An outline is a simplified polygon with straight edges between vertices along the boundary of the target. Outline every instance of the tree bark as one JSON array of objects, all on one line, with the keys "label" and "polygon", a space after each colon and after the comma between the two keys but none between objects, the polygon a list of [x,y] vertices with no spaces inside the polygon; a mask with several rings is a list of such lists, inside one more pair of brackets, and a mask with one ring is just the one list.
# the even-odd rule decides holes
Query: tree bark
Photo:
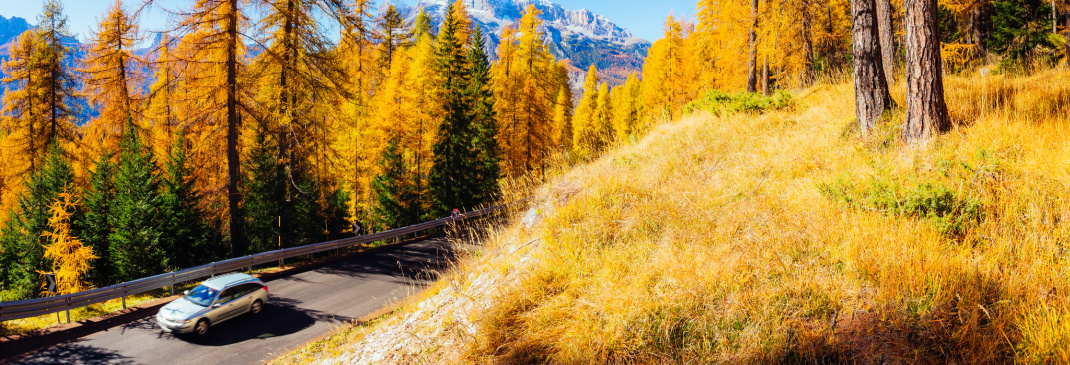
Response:
[{"label": "tree bark", "polygon": [[230,253],[232,257],[240,256],[245,253],[244,224],[239,204],[241,199],[238,185],[240,178],[240,160],[238,152],[238,139],[239,123],[237,107],[238,92],[237,87],[237,44],[240,40],[238,33],[238,0],[229,0],[229,13],[226,14],[227,50],[225,63],[227,83],[226,87],[227,131],[227,145],[226,149],[228,166],[227,182],[228,200],[228,213],[230,240]]},{"label": "tree bark", "polygon": [[751,0],[751,14],[752,22],[749,34],[749,45],[750,47],[748,61],[749,59],[747,87],[747,92],[751,93],[755,93],[757,89],[757,45],[758,9],[758,0]]},{"label": "tree bark", "polygon": [[1067,30],[1065,39],[1066,39],[1065,49],[1065,53],[1066,61],[1069,68],[1070,66],[1070,11],[1066,11],[1064,15]]},{"label": "tree bark", "polygon": [[814,82],[816,75],[813,42],[811,31],[812,24],[808,5],[805,5],[802,18],[802,24],[803,44],[806,61],[802,82],[803,86],[808,86]]},{"label": "tree bark", "polygon": [[770,75],[768,55],[763,59],[762,80],[762,93],[767,96],[770,95],[771,90],[770,89]]},{"label": "tree bark", "polygon": [[944,97],[937,18],[937,0],[905,0],[906,12],[905,24],[906,32],[906,94],[907,113],[904,128],[904,136],[908,142],[914,143],[926,140],[950,126],[950,121]]},{"label": "tree bark", "polygon": [[985,53],[987,52],[984,40],[984,34],[982,29],[983,25],[983,13],[982,5],[978,5],[971,11],[971,30],[976,54],[975,55],[976,58],[981,58],[985,57]]},{"label": "tree bark", "polygon": [[893,10],[890,0],[876,0],[876,10],[882,60],[886,80],[890,84],[894,83],[896,77],[897,61],[895,43],[894,43]]},{"label": "tree bark", "polygon": [[884,71],[876,21],[876,6],[874,0],[851,0],[852,26],[852,46],[854,57],[854,70],[853,74],[856,103],[856,115],[863,134],[868,134],[884,111],[894,107],[894,102],[891,98],[888,89]]}]

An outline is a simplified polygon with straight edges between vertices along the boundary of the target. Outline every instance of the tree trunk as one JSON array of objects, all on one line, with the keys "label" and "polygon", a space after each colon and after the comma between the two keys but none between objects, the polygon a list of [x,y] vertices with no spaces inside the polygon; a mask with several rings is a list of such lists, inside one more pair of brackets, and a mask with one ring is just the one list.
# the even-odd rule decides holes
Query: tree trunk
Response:
[{"label": "tree trunk", "polygon": [[986,53],[986,48],[984,40],[984,35],[982,31],[983,24],[982,19],[982,5],[979,5],[973,9],[971,13],[971,30],[976,54],[975,55],[976,58],[984,58]]},{"label": "tree trunk", "polygon": [[806,60],[804,72],[802,79],[803,86],[808,86],[814,82],[816,74],[813,43],[811,31],[812,24],[808,6],[805,7],[802,17],[802,24],[803,44]]},{"label": "tree trunk", "polygon": [[884,73],[888,84],[894,83],[897,66],[896,58],[896,50],[894,42],[893,11],[890,0],[876,0],[876,11],[881,53]]},{"label": "tree trunk", "polygon": [[762,78],[762,93],[767,96],[770,95],[771,90],[770,89],[770,76],[769,63],[768,56],[766,56],[763,61]]},{"label": "tree trunk", "polygon": [[868,134],[884,111],[895,106],[890,96],[885,77],[876,21],[875,0],[851,0],[852,26],[852,46],[854,57],[854,71],[853,75],[856,100],[856,113],[863,135]]},{"label": "tree trunk", "polygon": [[227,83],[226,87],[227,131],[227,149],[228,173],[227,180],[228,202],[228,213],[231,257],[241,256],[245,251],[245,244],[243,228],[244,224],[239,204],[240,200],[239,183],[240,178],[238,146],[238,139],[239,123],[237,107],[238,92],[237,87],[237,44],[240,40],[237,29],[238,25],[238,0],[229,0],[230,13],[226,14],[227,20],[227,51],[225,63]]},{"label": "tree trunk", "polygon": [[749,45],[750,47],[748,61],[749,59],[747,87],[747,92],[752,93],[756,92],[757,76],[757,42],[756,42],[758,22],[758,0],[751,0],[751,14],[752,22],[749,34]]},{"label": "tree trunk", "polygon": [[905,22],[906,38],[906,94],[907,113],[904,128],[904,136],[908,142],[915,143],[930,138],[940,131],[945,130],[951,125],[944,97],[937,18],[937,0],[905,0],[906,14]]},{"label": "tree trunk", "polygon": [[1070,10],[1064,13],[1066,24],[1067,31],[1065,39],[1066,39],[1065,50],[1065,55],[1068,68],[1070,68]]}]

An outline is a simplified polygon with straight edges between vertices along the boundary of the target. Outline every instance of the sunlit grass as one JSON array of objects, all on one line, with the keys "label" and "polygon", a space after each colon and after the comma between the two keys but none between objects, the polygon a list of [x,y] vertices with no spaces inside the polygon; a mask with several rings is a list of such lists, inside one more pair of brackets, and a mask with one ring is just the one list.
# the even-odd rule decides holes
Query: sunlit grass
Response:
[{"label": "sunlit grass", "polygon": [[[819,85],[798,94],[799,108],[762,114],[694,115],[657,127],[637,143],[620,146],[598,160],[554,176],[537,193],[536,206],[551,201],[552,213],[536,228],[543,241],[528,272],[516,286],[503,288],[488,310],[477,314],[480,330],[461,362],[644,363],[797,362],[1066,362],[1070,345],[1070,274],[1067,257],[1070,175],[1067,111],[1070,107],[1070,81],[1065,71],[1050,71],[1026,78],[948,77],[946,95],[957,127],[924,146],[907,146],[898,137],[902,112],[892,113],[871,136],[860,136],[854,124],[851,84]],[[562,197],[560,186],[574,186],[570,199]],[[902,95],[902,84],[892,94]]]}]

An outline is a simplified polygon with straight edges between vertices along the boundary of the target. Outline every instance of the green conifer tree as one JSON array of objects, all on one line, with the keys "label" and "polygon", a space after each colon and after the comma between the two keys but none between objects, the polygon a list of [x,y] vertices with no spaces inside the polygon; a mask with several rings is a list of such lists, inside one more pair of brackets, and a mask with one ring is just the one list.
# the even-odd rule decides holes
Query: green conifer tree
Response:
[{"label": "green conifer tree", "polygon": [[171,149],[169,158],[165,164],[163,186],[161,193],[161,225],[164,232],[161,245],[170,256],[170,269],[182,269],[213,261],[224,257],[227,248],[223,243],[221,233],[206,222],[205,215],[198,206],[199,197],[195,188],[197,181],[192,169],[187,162],[188,152],[183,135],[179,132]]},{"label": "green conifer tree", "polygon": [[84,244],[92,249],[98,258],[94,262],[86,277],[91,282],[100,287],[112,284],[111,280],[115,273],[114,266],[109,253],[109,238],[113,231],[114,218],[115,180],[115,166],[112,160],[115,153],[107,152],[101,156],[89,178],[89,189],[85,192],[83,200],[85,212],[76,223],[76,228]]},{"label": "green conifer tree", "polygon": [[50,208],[58,194],[69,188],[74,179],[70,165],[64,158],[60,149],[54,142],[49,149],[42,167],[32,173],[26,181],[24,192],[18,199],[16,208],[9,213],[9,217],[0,231],[0,247],[3,251],[0,257],[4,262],[0,262],[3,269],[0,285],[0,297],[6,300],[27,299],[35,296],[41,292],[43,280],[38,272],[51,270],[51,263],[44,258],[44,246],[47,242],[42,235],[48,228],[48,220],[51,215]]},{"label": "green conifer tree", "polygon": [[114,230],[109,237],[111,242],[109,252],[116,269],[114,280],[121,282],[146,277],[164,272],[165,268],[171,266],[162,239],[160,183],[159,173],[151,149],[142,142],[138,129],[133,127],[132,121],[128,119],[121,141],[118,168],[115,179],[115,220],[113,226]]},{"label": "green conifer tree", "polygon": [[467,91],[471,78],[469,65],[463,42],[455,36],[460,22],[452,3],[447,9],[445,18],[439,33],[436,52],[436,66],[439,76],[437,88],[442,104],[442,114],[435,143],[432,148],[434,156],[434,162],[429,178],[429,185],[432,195],[432,215],[443,216],[453,209],[465,210],[477,205],[471,186],[478,155],[472,146],[473,134],[472,120],[473,116],[471,97]]},{"label": "green conifer tree", "polygon": [[471,77],[468,93],[474,103],[473,118],[474,139],[473,146],[478,156],[475,165],[471,187],[473,191],[473,203],[479,205],[485,205],[494,203],[499,195],[498,181],[501,177],[499,155],[497,140],[497,124],[495,108],[495,97],[491,86],[490,65],[489,58],[485,50],[485,39],[481,27],[477,26],[473,34],[471,46],[468,55],[468,62],[471,67],[470,73]]},{"label": "green conifer tree", "polygon": [[[256,253],[279,249],[281,245],[281,224],[286,193],[285,171],[272,153],[276,149],[266,138],[264,133],[258,133],[255,142],[250,151],[245,168],[249,175],[247,181],[242,185],[246,188],[244,204],[247,219],[246,230],[250,252]],[[287,225],[294,217],[286,216]]]},{"label": "green conifer tree", "polygon": [[382,172],[372,180],[372,190],[377,203],[374,209],[377,220],[375,228],[380,230],[402,227],[419,222],[417,193],[410,181],[410,169],[400,151],[399,145],[396,139],[391,139],[382,154],[379,163]]}]

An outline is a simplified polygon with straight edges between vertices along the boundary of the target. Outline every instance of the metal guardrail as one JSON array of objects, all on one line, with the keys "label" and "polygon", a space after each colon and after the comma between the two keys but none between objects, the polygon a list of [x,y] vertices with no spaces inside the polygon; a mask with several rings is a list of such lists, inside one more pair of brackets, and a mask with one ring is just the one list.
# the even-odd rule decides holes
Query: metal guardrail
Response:
[{"label": "metal guardrail", "polygon": [[499,211],[510,204],[505,204],[461,214],[455,218],[444,218],[377,233],[267,252],[225,260],[100,288],[77,293],[49,297],[7,302],[0,302],[0,321],[5,321],[67,311],[68,322],[70,322],[69,310],[114,299],[123,298],[125,308],[125,297],[178,284],[257,265],[305,255],[398,237],[443,226],[454,221],[478,217]]}]

